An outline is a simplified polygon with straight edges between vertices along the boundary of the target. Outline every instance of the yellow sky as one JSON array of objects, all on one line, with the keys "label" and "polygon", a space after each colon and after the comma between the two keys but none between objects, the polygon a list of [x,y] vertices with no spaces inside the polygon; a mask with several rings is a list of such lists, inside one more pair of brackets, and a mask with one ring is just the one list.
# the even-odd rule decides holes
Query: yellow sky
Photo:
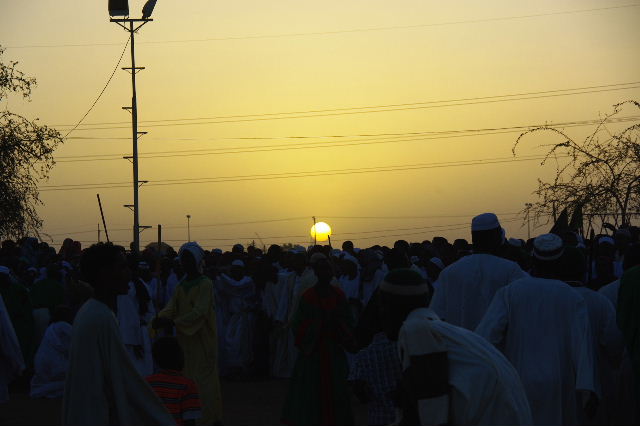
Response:
[{"label": "yellow sky", "polygon": [[[458,2],[404,1],[248,1],[220,2],[201,0],[185,2],[159,0],[152,21],[136,37],[137,64],[147,68],[138,75],[139,119],[143,121],[244,115],[302,111],[403,104],[595,86],[640,81],[640,3],[604,1],[470,1]],[[363,246],[404,238],[418,241],[438,235],[469,238],[469,217],[479,212],[516,213],[530,200],[538,177],[550,176],[552,169],[530,161],[455,167],[421,168],[391,172],[344,174],[315,177],[151,186],[140,189],[141,225],[164,224],[164,237],[175,245],[186,238],[186,214],[191,214],[192,236],[206,247],[228,248],[238,236],[243,244],[259,235],[266,242],[306,242],[313,214],[333,226],[336,244],[348,238]],[[177,122],[140,123],[140,129],[150,131],[140,143],[140,153],[187,151],[188,156],[140,159],[140,177],[157,185],[160,181],[329,170],[373,168],[509,157],[517,133],[438,139],[400,137],[400,142],[193,156],[193,150],[294,145],[345,140],[372,142],[375,137],[323,138],[319,136],[428,132],[502,127],[596,119],[618,101],[640,97],[639,88],[577,95],[444,107],[292,119],[262,120],[173,126]],[[106,2],[26,1],[0,0],[0,43],[7,48],[2,60],[19,60],[22,69],[39,80],[30,103],[11,97],[1,106],[59,127],[64,132],[81,118],[105,84],[124,47],[126,33],[108,20]],[[95,194],[100,191],[112,241],[130,242],[132,214],[121,205],[132,203],[131,187],[42,192],[44,228],[58,245],[66,234],[81,241],[96,241],[99,215]],[[69,139],[56,153],[60,160],[45,185],[130,182],[132,166],[125,160],[63,161],[77,155],[129,155],[131,148],[127,123],[82,127],[69,136],[101,139]],[[131,102],[130,76],[120,69],[84,124],[126,122],[130,116],[119,108]],[[541,136],[527,139],[522,155],[541,153],[535,146],[555,141]],[[504,223],[509,236],[527,237],[521,219]],[[297,217],[288,221],[220,226],[207,225]],[[635,4],[639,6],[563,14],[555,13]],[[576,126],[569,132],[579,138],[590,129]],[[155,229],[144,232],[142,243],[155,239]],[[133,16],[144,2],[129,0]],[[85,130],[92,127],[126,127],[121,129]],[[305,139],[279,139],[288,136],[317,136]],[[129,66],[128,50],[120,66]],[[406,228],[440,226],[439,230]],[[378,30],[341,32],[369,28]]]}]

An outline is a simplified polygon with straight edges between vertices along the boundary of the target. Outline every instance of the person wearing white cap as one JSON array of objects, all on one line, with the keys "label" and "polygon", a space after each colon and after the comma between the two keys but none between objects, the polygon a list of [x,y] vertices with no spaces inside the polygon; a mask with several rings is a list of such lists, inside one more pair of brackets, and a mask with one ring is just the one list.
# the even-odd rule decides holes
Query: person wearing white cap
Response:
[{"label": "person wearing white cap", "polygon": [[[576,291],[558,279],[562,276],[564,247],[562,240],[555,234],[543,234],[534,240],[534,277],[520,279],[498,290],[481,323],[476,327],[476,332],[498,347],[510,361],[518,372],[526,391],[535,425],[559,424],[570,425],[577,424],[578,406],[579,402],[591,414],[594,407],[595,381],[594,355],[586,302]],[[577,401],[577,395],[581,397],[582,401]]]},{"label": "person wearing white cap", "polygon": [[184,351],[185,356],[184,375],[195,381],[199,389],[202,405],[202,418],[198,420],[197,425],[211,425],[222,421],[222,403],[218,371],[218,346],[216,320],[213,296],[213,285],[210,279],[202,273],[204,250],[194,241],[182,245],[179,251],[180,260],[186,275],[181,281],[172,297],[166,306],[151,323],[154,328],[164,328],[175,326],[177,338]]},{"label": "person wearing white cap", "polygon": [[228,274],[222,273],[215,284],[220,297],[219,304],[224,306],[223,327],[218,331],[223,334],[221,339],[223,346],[220,351],[223,355],[225,372],[232,374],[241,374],[246,373],[253,359],[253,353],[252,349],[254,316],[252,312],[255,307],[255,285],[251,277],[245,274],[245,263],[238,259],[233,261]]},{"label": "person wearing white cap", "polygon": [[[9,317],[8,312],[1,295],[0,296],[0,391],[0,404],[8,402],[9,398],[8,385],[11,381],[20,375],[25,368],[25,365],[19,343],[12,323]],[[8,277],[10,272],[8,267],[0,266],[0,275]]]},{"label": "person wearing white cap", "polygon": [[498,257],[497,254],[504,241],[504,232],[496,215],[492,213],[484,213],[473,218],[471,227],[473,243],[473,254],[463,257],[440,272],[438,279],[434,284],[434,295],[430,306],[443,321],[472,330],[478,325],[497,290],[502,287],[520,278],[527,276],[517,263]]}]

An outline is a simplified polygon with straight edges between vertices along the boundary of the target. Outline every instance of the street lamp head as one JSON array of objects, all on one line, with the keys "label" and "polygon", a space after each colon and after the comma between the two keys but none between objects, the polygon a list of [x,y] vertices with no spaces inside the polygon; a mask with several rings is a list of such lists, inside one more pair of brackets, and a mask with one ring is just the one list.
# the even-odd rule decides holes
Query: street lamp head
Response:
[{"label": "street lamp head", "polygon": [[187,214],[186,216],[189,220],[191,217],[191,215]]},{"label": "street lamp head", "polygon": [[108,5],[109,15],[113,17],[114,16],[129,16],[129,9],[128,0],[109,0]]},{"label": "street lamp head", "polygon": [[143,7],[142,12],[142,19],[149,19],[151,16],[155,7],[157,0],[148,0]]}]

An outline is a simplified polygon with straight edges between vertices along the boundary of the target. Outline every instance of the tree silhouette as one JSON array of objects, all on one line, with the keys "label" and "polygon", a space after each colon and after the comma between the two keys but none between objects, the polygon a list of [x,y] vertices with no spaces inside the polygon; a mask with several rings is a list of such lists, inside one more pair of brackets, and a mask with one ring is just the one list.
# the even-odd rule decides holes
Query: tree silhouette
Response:
[{"label": "tree silhouette", "polygon": [[[0,112],[0,238],[20,238],[32,232],[36,234],[43,223],[36,211],[37,205],[42,203],[39,197],[37,182],[48,177],[49,172],[54,165],[53,153],[58,144],[63,143],[63,138],[57,130],[38,124],[38,119],[30,120],[17,114],[5,110]],[[18,62],[11,61],[7,64],[0,60],[0,101],[12,94],[21,95],[23,99],[29,100],[32,90],[36,85],[36,80],[26,75],[17,68]],[[5,50],[0,48],[0,58]]]},{"label": "tree silhouette", "polygon": [[533,193],[539,200],[526,205],[524,213],[540,224],[542,217],[550,217],[563,208],[570,210],[582,209],[590,220],[594,216],[599,216],[604,222],[607,217],[612,218],[617,227],[629,225],[631,216],[640,209],[640,123],[633,124],[616,133],[612,133],[607,125],[617,123],[637,121],[639,116],[617,117],[625,107],[640,109],[640,103],[636,101],[624,101],[613,106],[613,111],[602,118],[593,132],[582,141],[578,141],[567,135],[565,131],[549,126],[541,126],[522,133],[517,139],[513,147],[514,156],[519,145],[524,137],[532,133],[549,132],[563,137],[562,142],[544,146],[549,148],[541,165],[555,159],[556,169],[554,180],[546,182],[538,178],[538,188]]}]

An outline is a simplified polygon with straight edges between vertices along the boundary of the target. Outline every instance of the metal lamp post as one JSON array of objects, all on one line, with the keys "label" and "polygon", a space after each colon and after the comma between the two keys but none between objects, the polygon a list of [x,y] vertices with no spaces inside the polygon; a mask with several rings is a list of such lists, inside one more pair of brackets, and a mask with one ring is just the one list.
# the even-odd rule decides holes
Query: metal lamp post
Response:
[{"label": "metal lamp post", "polygon": [[[140,246],[140,231],[141,227],[139,221],[139,187],[147,181],[140,181],[138,171],[138,141],[139,137],[147,133],[138,131],[138,118],[136,84],[136,75],[138,71],[144,69],[144,67],[136,67],[135,60],[135,35],[138,30],[147,23],[153,21],[150,18],[157,0],[149,0],[144,6],[142,12],[142,18],[138,19],[129,18],[129,13],[128,0],[109,0],[109,13],[111,17],[110,22],[115,22],[126,31],[130,34],[131,66],[122,68],[130,72],[132,81],[132,97],[131,106],[126,106],[122,108],[131,112],[132,118],[132,140],[133,144],[132,155],[123,158],[131,160],[133,167],[133,205],[125,205],[132,208],[134,217],[133,224],[133,251],[139,254]],[[148,227],[142,227],[144,230]]]}]

